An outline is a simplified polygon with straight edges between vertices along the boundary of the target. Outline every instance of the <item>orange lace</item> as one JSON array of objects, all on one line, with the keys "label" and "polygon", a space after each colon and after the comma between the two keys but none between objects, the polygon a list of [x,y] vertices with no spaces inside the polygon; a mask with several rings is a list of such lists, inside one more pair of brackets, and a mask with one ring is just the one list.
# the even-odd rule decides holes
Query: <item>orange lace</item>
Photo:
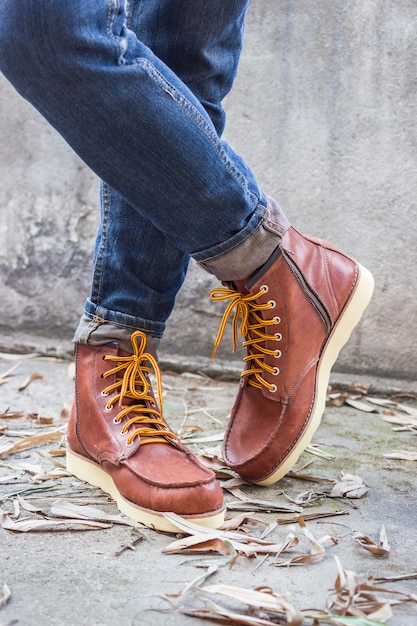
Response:
[{"label": "orange lace", "polygon": [[264,304],[256,303],[257,299],[268,291],[268,287],[264,284],[256,294],[243,294],[236,290],[225,288],[214,289],[210,294],[210,298],[215,301],[224,301],[231,300],[224,312],[214,346],[212,357],[214,359],[222,338],[229,318],[234,309],[232,321],[233,352],[236,352],[238,337],[239,319],[240,321],[240,333],[245,339],[243,345],[247,350],[247,354],[243,360],[249,366],[241,373],[241,377],[249,377],[248,383],[258,388],[264,387],[275,393],[277,389],[276,385],[271,384],[262,377],[264,370],[277,376],[280,372],[279,367],[272,367],[264,361],[265,355],[271,355],[277,358],[281,358],[281,351],[266,348],[265,341],[281,341],[282,337],[281,332],[273,335],[267,335],[264,331],[265,327],[272,325],[278,325],[282,320],[277,316],[265,320],[259,313],[263,311],[273,309],[276,305],[275,301],[271,300]]},{"label": "orange lace", "polygon": [[[162,415],[162,384],[161,375],[158,364],[154,356],[145,352],[146,335],[137,330],[132,336],[133,354],[128,356],[106,355],[103,359],[116,362],[116,366],[103,374],[103,379],[116,374],[116,382],[105,388],[102,393],[106,395],[116,392],[107,403],[107,409],[111,409],[116,402],[122,409],[114,419],[114,423],[120,423],[125,416],[133,414],[122,427],[122,434],[126,434],[132,426],[138,426],[128,434],[127,445],[132,445],[137,436],[141,437],[141,444],[158,442],[165,443],[172,443],[172,439],[177,440],[176,435],[170,431]],[[149,377],[151,369],[148,364],[152,366],[156,380],[158,405],[152,395]],[[135,400],[135,403],[124,405],[123,400],[128,398]],[[124,370],[123,376],[120,378],[118,374]]]}]

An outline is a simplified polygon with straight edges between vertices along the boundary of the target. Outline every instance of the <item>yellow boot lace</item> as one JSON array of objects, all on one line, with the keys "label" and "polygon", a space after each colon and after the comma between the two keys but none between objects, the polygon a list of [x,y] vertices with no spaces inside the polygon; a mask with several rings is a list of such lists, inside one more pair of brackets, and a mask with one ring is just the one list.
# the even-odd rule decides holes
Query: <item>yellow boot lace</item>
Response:
[{"label": "yellow boot lace", "polygon": [[[104,360],[116,362],[116,366],[103,374],[103,379],[116,374],[116,382],[108,386],[101,393],[106,396],[112,393],[116,392],[108,401],[106,406],[109,411],[117,401],[121,410],[114,419],[114,423],[120,423],[125,416],[130,416],[120,431],[125,434],[135,425],[135,429],[128,433],[126,445],[132,445],[136,437],[140,437],[140,444],[160,442],[161,443],[170,443],[178,438],[168,427],[162,416],[162,384],[161,375],[158,364],[154,356],[145,352],[146,335],[139,331],[132,333],[133,354],[128,356],[106,355]],[[152,366],[156,381],[158,405],[151,392],[151,386],[149,378]],[[128,405],[123,404],[124,399],[131,399],[136,401]]]},{"label": "yellow boot lace", "polygon": [[281,324],[281,318],[277,316],[265,320],[259,312],[272,309],[277,305],[273,299],[263,304],[256,303],[257,299],[268,291],[268,287],[264,284],[256,294],[243,294],[237,290],[226,288],[216,288],[210,294],[210,298],[214,301],[224,301],[231,300],[224,312],[214,346],[212,358],[214,359],[222,338],[229,318],[233,311],[232,325],[233,351],[236,352],[238,337],[239,323],[240,319],[240,332],[244,339],[243,345],[247,350],[247,354],[243,360],[248,367],[241,373],[241,377],[248,377],[248,383],[260,389],[264,387],[274,393],[277,389],[276,385],[270,383],[261,375],[266,371],[277,376],[280,372],[279,367],[272,367],[264,361],[265,355],[271,355],[276,358],[280,358],[282,353],[279,349],[273,350],[266,348],[265,341],[282,341],[282,335],[278,332],[273,335],[267,335],[264,327]]}]

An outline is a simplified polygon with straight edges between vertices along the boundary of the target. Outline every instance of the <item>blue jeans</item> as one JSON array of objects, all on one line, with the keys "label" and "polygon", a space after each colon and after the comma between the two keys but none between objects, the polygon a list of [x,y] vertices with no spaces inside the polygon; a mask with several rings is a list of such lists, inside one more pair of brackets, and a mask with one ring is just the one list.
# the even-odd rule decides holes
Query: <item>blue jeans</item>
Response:
[{"label": "blue jeans", "polygon": [[56,128],[82,159],[102,179],[101,220],[95,248],[91,291],[74,340],[96,344],[115,339],[127,343],[131,333],[139,328],[155,338],[161,336],[186,272],[190,256],[221,280],[230,281],[245,278],[268,260],[289,224],[276,203],[262,191],[247,164],[221,139],[225,118],[221,102],[232,86],[241,49],[244,20],[250,0],[70,0],[0,0],[0,69],[20,93]]}]

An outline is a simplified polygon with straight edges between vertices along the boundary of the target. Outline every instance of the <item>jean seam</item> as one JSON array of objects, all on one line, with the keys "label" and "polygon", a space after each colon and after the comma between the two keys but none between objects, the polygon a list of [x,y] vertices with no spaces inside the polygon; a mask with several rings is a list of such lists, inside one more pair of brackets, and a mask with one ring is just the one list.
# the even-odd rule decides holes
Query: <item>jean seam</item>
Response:
[{"label": "jean seam", "polygon": [[[136,331],[134,330],[139,330],[145,333],[150,334],[150,330],[140,326],[132,325],[123,323],[115,320],[109,320],[102,317],[94,313],[91,313],[84,309],[84,314],[93,322],[99,325],[103,324],[107,324],[121,328]],[[155,336],[162,337],[162,333],[152,329],[151,333]]]},{"label": "jean seam", "polygon": [[105,260],[107,249],[108,240],[107,233],[107,226],[110,212],[109,209],[109,203],[110,189],[103,181],[102,186],[102,208],[103,206],[100,231],[100,245],[97,254],[94,270],[92,288],[92,297],[95,296],[96,304],[100,306],[100,301],[102,288]]},{"label": "jean seam", "polygon": [[212,145],[221,161],[231,175],[242,187],[248,196],[252,198],[256,196],[248,188],[246,176],[234,165],[222,147],[218,135],[212,130],[207,122],[194,105],[188,100],[172,85],[164,78],[153,64],[149,60],[140,58],[132,62],[131,65],[138,65],[142,67],[161,89],[171,97],[187,114],[199,127]]}]

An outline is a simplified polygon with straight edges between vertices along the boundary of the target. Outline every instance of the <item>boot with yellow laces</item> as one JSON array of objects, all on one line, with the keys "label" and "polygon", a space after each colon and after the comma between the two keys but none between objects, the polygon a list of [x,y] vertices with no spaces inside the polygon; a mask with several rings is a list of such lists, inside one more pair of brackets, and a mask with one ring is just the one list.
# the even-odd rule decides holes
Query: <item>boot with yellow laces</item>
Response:
[{"label": "boot with yellow laces", "polygon": [[[134,520],[159,530],[172,531],[176,528],[163,516],[163,512],[173,512],[201,525],[218,528],[225,518],[222,492],[213,472],[201,464],[183,445],[169,428],[162,415],[162,398],[160,370],[154,356],[146,352],[146,336],[139,331],[132,334],[132,354],[121,350],[116,343],[99,346],[76,345],[76,397],[68,426],[67,467],[72,474],[110,494],[121,511]],[[154,396],[149,378],[152,367],[157,381],[157,401]]]},{"label": "boot with yellow laces", "polygon": [[354,260],[326,241],[303,236],[290,226],[275,252],[266,264],[247,280],[235,280],[224,288],[215,289],[210,296],[215,301],[231,301],[225,311],[215,345],[215,350],[221,340],[228,317],[233,314],[233,332],[235,348],[239,327],[246,347],[245,368],[242,374],[240,390],[233,408],[223,444],[223,456],[226,463],[243,477],[259,485],[268,485],[277,481],[290,470],[309,443],[320,422],[324,409],[330,369],[370,300],[373,289],[373,276]]}]

